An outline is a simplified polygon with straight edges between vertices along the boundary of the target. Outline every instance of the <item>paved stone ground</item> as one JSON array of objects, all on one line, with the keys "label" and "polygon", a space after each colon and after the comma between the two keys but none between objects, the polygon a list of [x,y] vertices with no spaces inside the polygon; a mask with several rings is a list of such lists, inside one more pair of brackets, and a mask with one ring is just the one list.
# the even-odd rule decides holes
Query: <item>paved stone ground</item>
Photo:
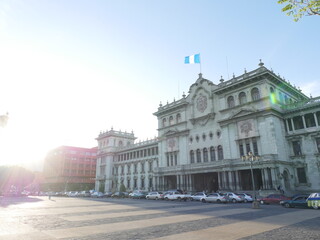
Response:
[{"label": "paved stone ground", "polygon": [[205,204],[198,202],[155,201],[128,199],[86,199],[54,197],[50,200],[46,197],[27,197],[23,198],[0,198],[0,239],[11,240],[15,239],[24,240],[49,240],[53,239],[76,240],[91,240],[110,239],[114,240],[131,239],[193,239],[307,239],[320,239],[320,211],[312,209],[287,209],[280,206],[264,205],[259,209],[252,209],[250,204]]}]

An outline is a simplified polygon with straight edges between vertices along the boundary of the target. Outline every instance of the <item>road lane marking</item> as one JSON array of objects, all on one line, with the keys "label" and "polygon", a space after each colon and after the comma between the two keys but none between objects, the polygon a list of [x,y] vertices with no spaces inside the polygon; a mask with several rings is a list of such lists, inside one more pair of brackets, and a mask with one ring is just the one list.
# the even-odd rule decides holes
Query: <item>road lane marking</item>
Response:
[{"label": "road lane marking", "polygon": [[307,210],[302,212],[300,211],[296,211],[275,216],[264,217],[250,221],[242,221],[235,223],[214,227],[196,231],[193,231],[156,238],[153,240],[176,240],[180,239],[187,240],[197,240],[210,239],[213,237],[220,240],[233,240],[242,238],[269,231],[280,228],[286,226],[294,224],[310,219],[314,218],[319,217],[319,213],[317,211]]},{"label": "road lane marking", "polygon": [[[59,239],[64,238],[80,237],[87,236],[91,234],[111,233],[119,231],[124,231],[155,226],[179,223],[198,220],[206,219],[215,217],[224,216],[231,214],[239,214],[248,212],[253,209],[246,209],[230,209],[223,211],[208,211],[203,214],[181,214],[167,217],[163,217],[151,219],[113,223],[97,225],[69,228],[53,230],[47,230],[43,232],[51,236],[53,236]],[[214,216],[209,214],[214,213]]]},{"label": "road lane marking", "polygon": [[193,207],[186,206],[184,207],[172,208],[168,208],[161,210],[144,210],[138,211],[124,212],[110,213],[98,214],[94,214],[79,216],[63,216],[59,218],[69,221],[86,221],[91,220],[104,219],[120,217],[138,216],[143,215],[154,214],[173,213],[177,212],[194,210],[211,208],[209,209],[211,209],[215,206],[208,204],[206,205],[200,205]]}]

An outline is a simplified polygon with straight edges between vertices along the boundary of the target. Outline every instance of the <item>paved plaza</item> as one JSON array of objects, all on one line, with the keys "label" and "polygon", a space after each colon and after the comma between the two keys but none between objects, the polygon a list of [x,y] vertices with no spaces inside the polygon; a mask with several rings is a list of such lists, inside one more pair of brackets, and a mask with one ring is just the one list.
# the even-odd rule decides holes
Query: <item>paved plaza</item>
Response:
[{"label": "paved plaza", "polygon": [[51,199],[47,197],[30,197],[26,198],[1,198],[0,215],[0,239],[10,240],[14,239],[25,240],[75,239],[79,240],[118,239],[193,239],[307,239],[320,239],[320,211],[311,209],[287,209],[280,206],[264,205],[259,209],[252,209],[250,204],[205,204],[198,202],[183,202],[124,199],[86,199],[55,197]]}]

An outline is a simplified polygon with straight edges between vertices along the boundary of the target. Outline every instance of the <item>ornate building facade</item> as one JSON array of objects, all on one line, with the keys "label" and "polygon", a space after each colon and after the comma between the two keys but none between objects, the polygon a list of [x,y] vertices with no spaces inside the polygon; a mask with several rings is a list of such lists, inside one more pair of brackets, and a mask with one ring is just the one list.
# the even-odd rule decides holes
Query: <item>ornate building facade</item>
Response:
[{"label": "ornate building facade", "polygon": [[[267,69],[261,61],[259,67],[252,71],[226,81],[220,78],[220,83],[216,84],[204,78],[199,73],[199,78],[190,87],[188,95],[183,95],[181,99],[165,105],[160,105],[154,114],[158,120],[158,138],[136,144],[134,134],[111,130],[102,133],[97,137],[98,145],[96,188],[106,191],[117,190],[122,183],[129,190],[137,189],[152,190],[182,189],[188,191],[249,191],[253,189],[254,181],[256,190],[263,194],[274,192],[280,187],[288,194],[299,192],[307,192],[320,191],[320,97],[316,98],[308,97],[297,88]],[[253,172],[253,181],[251,177],[251,167]]]}]

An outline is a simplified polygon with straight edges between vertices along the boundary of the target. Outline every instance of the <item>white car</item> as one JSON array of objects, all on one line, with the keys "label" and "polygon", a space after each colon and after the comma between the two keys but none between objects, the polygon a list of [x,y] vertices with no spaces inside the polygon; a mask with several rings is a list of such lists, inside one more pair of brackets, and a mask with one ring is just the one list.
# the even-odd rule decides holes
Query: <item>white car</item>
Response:
[{"label": "white car", "polygon": [[251,195],[244,193],[238,193],[236,194],[242,198],[244,202],[253,202],[253,199]]},{"label": "white car", "polygon": [[180,192],[179,192],[175,191],[177,192],[167,192],[165,196],[164,197],[165,200],[176,200],[180,201],[184,200],[185,201],[187,200],[187,196],[184,194]]},{"label": "white car", "polygon": [[191,195],[189,198],[191,201],[199,201],[203,198],[207,196],[206,195],[204,192],[198,192],[196,193]]},{"label": "white car", "polygon": [[164,195],[163,192],[158,192],[154,191],[156,192],[150,192],[146,195],[146,199],[151,200],[149,199],[157,200],[164,199]]},{"label": "white car", "polygon": [[241,197],[236,194],[232,192],[228,192],[223,194],[229,201],[230,202],[236,203],[238,202],[242,202],[245,200],[241,198]]},{"label": "white car", "polygon": [[204,203],[209,202],[223,203],[227,203],[228,201],[227,197],[226,197],[221,194],[217,193],[211,193],[204,197],[199,200]]}]

